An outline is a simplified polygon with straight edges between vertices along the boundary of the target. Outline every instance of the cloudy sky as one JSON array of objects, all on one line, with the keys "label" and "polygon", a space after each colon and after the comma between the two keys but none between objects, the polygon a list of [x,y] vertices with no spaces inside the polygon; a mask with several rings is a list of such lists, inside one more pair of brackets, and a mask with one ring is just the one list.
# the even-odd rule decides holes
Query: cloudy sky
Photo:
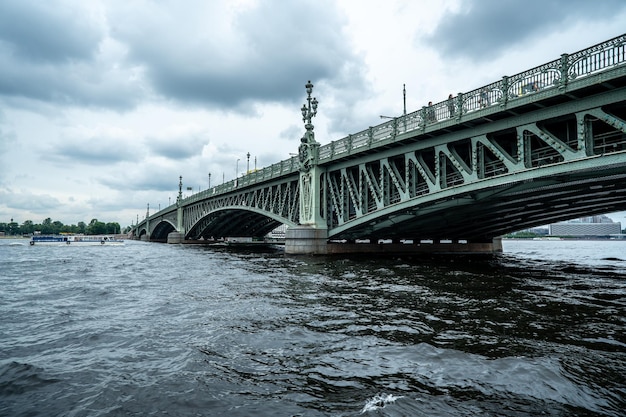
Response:
[{"label": "cloudy sky", "polygon": [[[96,219],[126,226],[145,216],[147,203],[153,212],[175,200],[181,174],[184,188],[203,189],[220,183],[245,172],[247,166],[261,168],[287,158],[296,151],[304,129],[299,111],[306,98],[304,86],[311,79],[320,106],[314,122],[317,140],[324,144],[381,122],[379,115],[401,115],[405,84],[407,112],[444,99],[450,94],[467,91],[622,34],[626,25],[626,1],[620,0],[358,0],[66,0],[1,0],[0,5],[0,222],[31,220],[38,224],[48,217],[69,224]],[[621,214],[613,219],[626,223]]]}]

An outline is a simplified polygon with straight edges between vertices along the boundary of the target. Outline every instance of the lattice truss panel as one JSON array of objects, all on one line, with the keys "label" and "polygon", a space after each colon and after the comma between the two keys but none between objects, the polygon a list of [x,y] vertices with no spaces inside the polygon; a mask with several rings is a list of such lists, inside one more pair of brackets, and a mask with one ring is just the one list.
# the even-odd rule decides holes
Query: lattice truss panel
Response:
[{"label": "lattice truss panel", "polygon": [[418,204],[420,198],[448,189],[483,182],[487,179],[537,168],[553,166],[560,163],[626,151],[626,116],[621,106],[618,115],[596,108],[546,121],[522,125],[517,127],[424,148],[418,141],[413,145],[414,149],[376,160],[328,171],[326,177],[328,222],[329,228],[341,226],[353,220],[385,208],[412,200]]},{"label": "lattice truss panel", "polygon": [[[298,177],[292,177],[281,183],[276,182],[260,188],[248,189],[200,201],[196,203],[185,207],[183,215],[185,230],[189,231],[188,235],[212,235],[221,236],[215,232],[222,230],[228,230],[235,236],[239,235],[237,230],[255,231],[254,235],[263,235],[270,231],[280,223],[289,224],[297,224],[299,215],[299,202]],[[237,217],[233,215],[233,211],[241,211],[241,216]],[[231,213],[227,216],[219,215],[225,212]]]}]

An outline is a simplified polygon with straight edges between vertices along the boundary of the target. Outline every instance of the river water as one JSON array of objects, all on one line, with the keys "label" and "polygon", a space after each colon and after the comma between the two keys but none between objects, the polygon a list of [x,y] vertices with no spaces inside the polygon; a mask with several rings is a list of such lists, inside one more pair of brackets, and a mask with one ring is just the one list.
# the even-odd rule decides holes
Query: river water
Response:
[{"label": "river water", "polygon": [[493,257],[286,257],[279,249],[257,250],[128,242],[124,247],[29,247],[25,239],[0,241],[0,416],[13,416],[557,416],[623,416],[626,405],[626,241],[504,241],[505,254]]}]

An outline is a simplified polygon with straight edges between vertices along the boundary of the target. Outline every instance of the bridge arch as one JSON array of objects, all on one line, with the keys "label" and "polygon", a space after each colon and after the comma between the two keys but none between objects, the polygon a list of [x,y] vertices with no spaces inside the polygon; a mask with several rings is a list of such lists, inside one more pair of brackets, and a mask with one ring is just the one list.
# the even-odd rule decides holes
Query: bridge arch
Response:
[{"label": "bridge arch", "polygon": [[144,226],[137,229],[135,233],[136,233],[135,237],[138,239],[142,239],[143,237],[147,235],[147,230],[145,226],[144,224]]},{"label": "bridge arch", "polygon": [[232,205],[220,207],[209,212],[195,222],[186,234],[186,239],[202,239],[206,240],[229,237],[243,237],[262,238],[282,224],[293,227],[297,225],[294,222],[276,214],[254,207],[245,207]]},{"label": "bridge arch", "polygon": [[154,228],[150,235],[150,241],[159,241],[166,242],[168,234],[172,232],[176,231],[176,225],[170,220],[165,218],[161,218],[158,222]]}]

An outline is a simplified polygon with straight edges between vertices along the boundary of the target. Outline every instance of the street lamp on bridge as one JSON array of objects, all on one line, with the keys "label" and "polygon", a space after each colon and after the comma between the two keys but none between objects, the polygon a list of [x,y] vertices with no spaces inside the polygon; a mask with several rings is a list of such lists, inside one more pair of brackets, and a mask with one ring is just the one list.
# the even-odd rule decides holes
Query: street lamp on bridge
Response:
[{"label": "street lamp on bridge", "polygon": [[[404,127],[406,131],[406,88],[404,83],[403,86],[403,115]],[[397,118],[398,117],[393,117],[381,115],[380,116],[381,119],[387,119],[396,120]]]},{"label": "street lamp on bridge", "polygon": [[308,107],[306,103],[302,106],[301,110],[303,117],[303,122],[305,122],[305,127],[308,133],[313,130],[313,126],[311,122],[312,117],[316,116],[318,104],[316,97],[311,98],[313,88],[313,84],[309,81],[305,86],[307,94]]}]

